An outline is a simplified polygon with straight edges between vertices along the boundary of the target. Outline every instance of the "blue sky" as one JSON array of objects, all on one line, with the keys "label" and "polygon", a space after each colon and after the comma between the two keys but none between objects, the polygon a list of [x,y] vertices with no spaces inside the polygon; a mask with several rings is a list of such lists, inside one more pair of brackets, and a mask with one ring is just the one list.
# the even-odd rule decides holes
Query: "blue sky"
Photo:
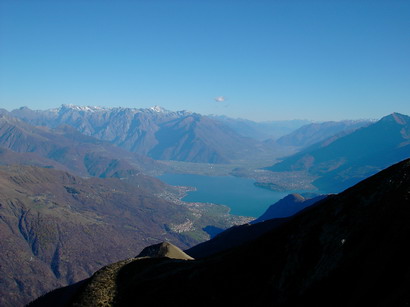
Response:
[{"label": "blue sky", "polygon": [[64,104],[134,107],[138,108],[159,105],[171,110],[188,110],[205,114],[220,114],[257,120],[305,119],[316,120],[333,120],[367,118],[379,118],[395,111],[410,115],[410,1],[390,0],[374,1],[308,1],[257,1],[224,0],[196,1],[12,1],[0,0],[0,107],[10,110],[22,106],[38,109],[52,108]]}]

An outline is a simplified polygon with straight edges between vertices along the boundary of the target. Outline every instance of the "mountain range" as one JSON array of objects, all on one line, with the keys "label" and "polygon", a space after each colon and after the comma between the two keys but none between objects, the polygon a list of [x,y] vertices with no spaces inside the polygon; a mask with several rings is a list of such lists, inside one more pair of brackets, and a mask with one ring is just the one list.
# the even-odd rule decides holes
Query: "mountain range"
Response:
[{"label": "mountain range", "polygon": [[[211,306],[216,305],[259,306],[406,306],[410,301],[410,266],[408,261],[410,254],[407,244],[410,237],[410,206],[410,160],[406,160],[382,171],[339,194],[327,197],[292,217],[280,222],[265,234],[233,248],[228,248],[198,260],[190,260],[181,252],[173,248],[161,245],[151,248],[151,252],[110,265],[95,273],[92,277],[74,285],[54,291],[36,300],[29,306],[93,306],[104,303],[111,306],[128,306],[138,304],[144,306],[170,305],[175,306]],[[167,257],[167,250],[174,252],[175,257]],[[249,226],[249,232],[259,224]]]},{"label": "mountain range", "polygon": [[32,125],[54,128],[64,125],[69,125],[81,133],[108,142],[131,152],[147,156],[159,160],[172,160],[190,162],[221,163],[229,163],[236,159],[240,159],[252,153],[255,155],[264,154],[270,149],[264,143],[254,139],[242,136],[220,121],[195,113],[184,111],[172,112],[159,107],[154,107],[146,109],[116,108],[83,107],[71,105],[64,105],[56,109],[41,111],[24,108],[13,110],[10,114]]},{"label": "mountain range", "polygon": [[57,128],[50,128],[42,126],[33,126],[14,117],[0,114],[0,154],[2,158],[1,164],[6,165],[12,163],[50,167],[62,170],[68,170],[76,175],[86,176],[109,177],[118,171],[131,170],[138,170],[147,172],[151,172],[156,169],[164,169],[164,166],[149,158],[144,156],[129,152],[107,142],[82,134],[73,128],[67,125],[60,126]]},{"label": "mountain range", "polygon": [[394,113],[386,116],[376,122],[347,134],[337,135],[331,137],[325,140],[310,146],[274,165],[268,169],[275,172],[294,171],[305,171],[318,178],[312,183],[321,190],[329,192],[337,192],[347,188],[386,167],[404,159],[410,157],[410,116]]}]

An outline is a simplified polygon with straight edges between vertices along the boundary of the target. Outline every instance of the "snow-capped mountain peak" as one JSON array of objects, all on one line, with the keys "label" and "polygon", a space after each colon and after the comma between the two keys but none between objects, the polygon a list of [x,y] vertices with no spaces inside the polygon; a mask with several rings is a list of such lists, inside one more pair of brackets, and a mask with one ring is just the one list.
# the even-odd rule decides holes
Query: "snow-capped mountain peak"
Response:
[{"label": "snow-capped mountain peak", "polygon": [[69,109],[79,111],[93,112],[100,111],[109,110],[110,108],[95,106],[82,106],[71,104],[63,104],[60,109]]},{"label": "snow-capped mountain peak", "polygon": [[148,109],[158,113],[168,113],[169,111],[160,106],[156,105],[156,106],[151,107]]}]

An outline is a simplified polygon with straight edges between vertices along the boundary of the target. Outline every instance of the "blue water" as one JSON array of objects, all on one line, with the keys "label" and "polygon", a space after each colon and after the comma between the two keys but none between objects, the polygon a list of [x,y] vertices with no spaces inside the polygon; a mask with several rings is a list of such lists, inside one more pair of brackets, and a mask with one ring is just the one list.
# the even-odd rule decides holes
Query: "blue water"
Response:
[{"label": "blue water", "polygon": [[255,217],[262,215],[269,206],[287,195],[288,193],[272,191],[257,187],[253,183],[256,181],[246,178],[241,178],[230,176],[206,176],[186,174],[166,174],[159,177],[162,181],[172,185],[195,187],[198,190],[190,192],[182,200],[192,202],[207,202],[225,205],[231,209],[230,214]]}]

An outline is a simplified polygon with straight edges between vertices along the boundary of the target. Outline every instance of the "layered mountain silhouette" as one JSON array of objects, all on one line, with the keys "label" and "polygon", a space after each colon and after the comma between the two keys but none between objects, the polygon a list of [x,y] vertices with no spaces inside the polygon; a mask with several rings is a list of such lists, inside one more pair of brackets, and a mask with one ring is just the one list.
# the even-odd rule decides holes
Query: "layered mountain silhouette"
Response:
[{"label": "layered mountain silhouette", "polygon": [[[410,251],[407,246],[410,236],[410,160],[405,160],[365,180],[337,195],[330,196],[281,223],[265,234],[244,244],[201,259],[189,261],[165,257],[155,258],[131,258],[104,268],[79,284],[57,290],[35,301],[31,306],[93,306],[100,302],[116,306],[128,306],[137,304],[145,306],[171,305],[178,306],[211,306],[215,305],[244,306],[404,306],[410,302],[410,267],[409,263]],[[108,269],[114,274],[105,274]]]},{"label": "layered mountain silhouette", "polygon": [[93,272],[104,265],[133,256],[145,246],[166,240],[174,243],[185,249],[204,240],[208,235],[200,229],[210,225],[223,228],[233,225],[227,222],[227,214],[216,214],[214,207],[208,212],[207,205],[192,205],[181,202],[175,202],[156,196],[153,191],[164,194],[172,195],[174,189],[156,180],[138,173],[131,178],[141,178],[132,180],[122,180],[114,178],[82,178],[63,171],[30,166],[0,166],[0,173],[0,306],[23,305],[38,296],[59,286],[64,286],[88,277]]},{"label": "layered mountain silhouette", "polygon": [[311,123],[303,126],[293,131],[288,134],[281,137],[277,140],[278,144],[287,146],[306,147],[327,139],[336,135],[340,135],[347,134],[362,127],[369,125],[372,122],[364,120],[360,121],[345,120],[336,122],[335,121],[331,121],[319,123]]},{"label": "layered mountain silhouette", "polygon": [[228,163],[235,159],[243,158],[252,152],[254,155],[266,153],[267,149],[262,142],[242,136],[220,121],[195,113],[185,111],[173,112],[157,107],[147,109],[113,108],[83,107],[68,105],[64,105],[57,109],[42,111],[34,111],[27,108],[22,108],[12,111],[11,115],[19,118],[28,123],[39,126],[57,127],[61,125],[69,125],[84,134],[109,142],[129,151],[162,160],[172,160],[192,162],[221,163]]},{"label": "layered mountain silhouette", "polygon": [[269,139],[277,139],[281,137],[289,134],[301,127],[310,124],[310,121],[306,120],[283,120],[271,121],[255,122],[250,120],[238,118],[232,118],[225,116],[220,116],[212,115],[211,118],[221,122],[239,134],[246,137],[250,137],[262,141]]},{"label": "layered mountain silhouette", "polygon": [[356,130],[346,135],[331,137],[324,141],[315,144],[285,159],[281,162],[267,169],[277,172],[286,171],[308,171],[311,175],[319,177],[313,184],[323,191],[332,192],[338,192],[346,188],[392,164],[402,160],[410,156],[410,117],[397,113],[393,113],[370,125]]}]

